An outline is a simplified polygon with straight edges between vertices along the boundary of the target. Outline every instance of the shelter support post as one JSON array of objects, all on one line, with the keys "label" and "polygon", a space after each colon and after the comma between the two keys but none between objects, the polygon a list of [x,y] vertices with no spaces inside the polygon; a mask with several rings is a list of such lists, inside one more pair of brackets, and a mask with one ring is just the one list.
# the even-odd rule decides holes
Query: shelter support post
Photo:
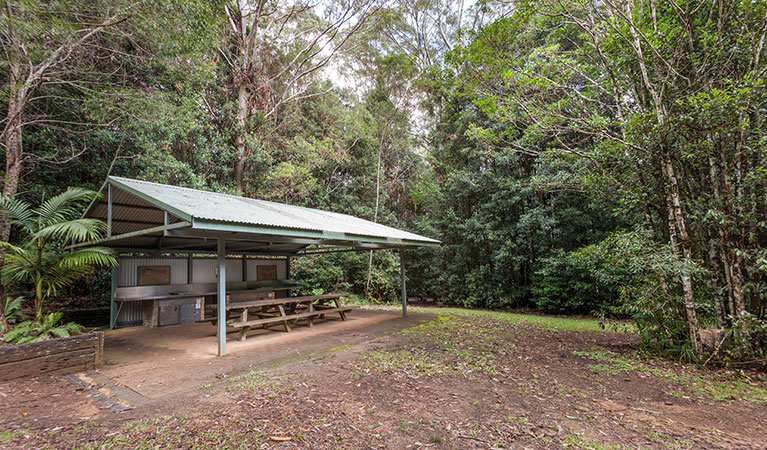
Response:
[{"label": "shelter support post", "polygon": [[[291,279],[291,259],[288,255],[288,257],[286,257],[286,276],[285,278],[289,280]],[[291,290],[286,291],[286,297],[291,297],[292,295]]]},{"label": "shelter support post", "polygon": [[193,254],[188,252],[187,257],[187,283],[189,284],[193,284]]},{"label": "shelter support post", "polygon": [[111,183],[107,185],[107,237],[111,237],[112,235],[113,208],[113,202],[112,187]]},{"label": "shelter support post", "polygon": [[403,317],[407,317],[407,301],[406,276],[405,269],[404,250],[399,250],[400,262],[401,279],[402,299],[402,313]]},{"label": "shelter support post", "polygon": [[217,285],[217,327],[218,349],[218,356],[226,356],[226,244],[224,238],[217,238],[217,245],[218,276]]},{"label": "shelter support post", "polygon": [[[116,302],[115,300],[116,290],[118,286],[119,264],[112,268],[111,275],[111,284],[110,307],[110,329],[114,329],[116,322],[118,313],[116,309]],[[119,260],[119,254],[118,256],[118,262]]]}]

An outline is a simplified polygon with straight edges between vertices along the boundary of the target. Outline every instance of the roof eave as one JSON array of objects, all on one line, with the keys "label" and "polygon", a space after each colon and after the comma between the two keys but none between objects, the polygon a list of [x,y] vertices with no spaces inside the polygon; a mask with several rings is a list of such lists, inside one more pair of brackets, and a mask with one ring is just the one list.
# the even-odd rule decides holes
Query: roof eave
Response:
[{"label": "roof eave", "polygon": [[218,231],[280,236],[287,236],[300,238],[321,239],[331,239],[352,242],[386,244],[393,248],[404,247],[437,247],[442,243],[435,240],[424,241],[408,239],[390,238],[344,233],[325,232],[312,230],[274,227],[259,225],[217,221],[196,218],[193,222],[192,228],[200,230]]}]

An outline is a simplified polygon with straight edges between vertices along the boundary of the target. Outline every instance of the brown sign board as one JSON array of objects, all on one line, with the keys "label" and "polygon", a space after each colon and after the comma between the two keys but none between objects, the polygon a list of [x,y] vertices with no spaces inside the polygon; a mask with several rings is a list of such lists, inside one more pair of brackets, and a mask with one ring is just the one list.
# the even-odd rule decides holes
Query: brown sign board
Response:
[{"label": "brown sign board", "polygon": [[156,285],[166,285],[171,283],[170,272],[170,266],[140,266],[138,269],[138,278],[137,283],[139,286]]},{"label": "brown sign board", "polygon": [[257,280],[277,280],[277,265],[258,265],[257,268]]}]

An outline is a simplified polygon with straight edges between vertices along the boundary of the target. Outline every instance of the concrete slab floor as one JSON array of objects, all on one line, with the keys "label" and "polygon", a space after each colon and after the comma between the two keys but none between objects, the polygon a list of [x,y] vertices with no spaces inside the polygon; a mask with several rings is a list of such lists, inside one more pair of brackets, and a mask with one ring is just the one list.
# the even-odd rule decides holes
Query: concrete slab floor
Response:
[{"label": "concrete slab floor", "polygon": [[359,309],[347,314],[347,320],[342,322],[337,315],[328,315],[324,320],[315,320],[315,327],[309,328],[304,321],[292,327],[293,331],[288,334],[281,325],[272,325],[270,330],[256,329],[250,331],[245,342],[238,341],[239,331],[230,328],[227,341],[227,357],[217,358],[216,328],[209,323],[194,323],[156,328],[127,328],[108,331],[105,335],[104,365],[98,371],[79,375],[85,382],[101,386],[100,390],[121,403],[132,406],[153,401],[167,395],[182,392],[222,378],[331,350],[338,347],[357,344],[390,334],[434,318],[432,314],[410,314],[403,319],[401,313],[368,309]]}]

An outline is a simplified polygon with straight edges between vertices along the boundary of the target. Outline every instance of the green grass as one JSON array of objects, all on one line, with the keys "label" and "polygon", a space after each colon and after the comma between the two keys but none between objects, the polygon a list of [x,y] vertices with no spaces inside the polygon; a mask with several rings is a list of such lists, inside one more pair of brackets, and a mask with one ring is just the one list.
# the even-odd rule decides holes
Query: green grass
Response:
[{"label": "green grass", "polygon": [[[676,370],[664,367],[653,367],[634,357],[620,355],[602,348],[598,347],[589,351],[574,352],[576,355],[588,357],[599,363],[588,366],[593,372],[615,375],[625,372],[632,371],[644,373],[670,382],[717,401],[744,400],[757,404],[767,404],[767,387],[762,384],[756,384],[745,378],[740,377],[733,373],[713,373],[701,368],[691,366]],[[677,391],[672,391],[675,398],[682,395]]]},{"label": "green grass", "polygon": [[443,439],[441,435],[433,434],[432,434],[429,439],[429,442],[435,444],[439,444],[443,442]]},{"label": "green grass", "polygon": [[241,387],[245,387],[251,390],[274,389],[283,387],[287,377],[285,376],[276,376],[267,369],[255,369],[241,375],[229,378],[225,381],[228,386],[228,390],[237,389]]},{"label": "green grass", "polygon": [[358,363],[357,375],[364,375],[373,370],[381,370],[390,372],[402,371],[421,376],[431,376],[449,373],[463,373],[474,371],[490,374],[497,374],[502,368],[499,362],[499,352],[514,349],[514,344],[507,341],[506,337],[514,331],[493,320],[472,320],[468,323],[464,319],[451,315],[441,315],[436,319],[403,330],[398,333],[408,336],[408,342],[402,350],[373,349],[363,353]]},{"label": "green grass", "polygon": [[210,448],[237,450],[255,448],[261,441],[263,434],[256,430],[232,431],[237,426],[226,428],[216,426],[206,429],[200,429],[198,423],[183,416],[166,416],[160,418],[131,423],[126,425],[115,435],[101,441],[91,442],[79,447],[73,448],[83,450],[102,450],[127,448],[143,450],[162,448],[184,448],[198,450]]},{"label": "green grass", "polygon": [[[536,325],[549,330],[568,330],[585,332],[586,331],[608,331],[601,326],[599,320],[586,318],[573,318],[552,316],[512,313],[499,311],[468,309],[452,307],[408,307],[409,312],[438,314],[443,315],[455,315],[490,319],[515,324],[529,324]],[[374,309],[381,309],[393,311],[398,311],[402,307],[390,305],[365,306]]]},{"label": "green grass", "polygon": [[29,433],[29,431],[25,429],[21,429],[17,430],[0,430],[0,446],[3,446],[9,443],[16,438],[17,438]]},{"label": "green grass", "polygon": [[587,450],[617,450],[625,448],[616,444],[606,444],[585,438],[581,432],[573,432],[563,440],[563,448]]},{"label": "green grass", "polygon": [[669,435],[659,432],[649,432],[647,435],[647,439],[653,442],[657,442],[669,448],[674,449],[685,449],[690,448],[693,446],[686,442],[681,441]]},{"label": "green grass", "polygon": [[526,424],[529,422],[528,419],[522,416],[517,416],[513,414],[508,414],[505,418],[507,421],[522,424]]},{"label": "green grass", "polygon": [[359,363],[363,372],[367,373],[372,370],[385,371],[385,372],[404,371],[415,374],[426,376],[434,376],[445,373],[453,373],[457,371],[446,364],[443,358],[432,355],[420,349],[412,349],[395,351],[391,351],[383,349],[373,349],[362,354]]},{"label": "green grass", "polygon": [[[362,376],[373,370],[394,371],[404,371],[415,375],[426,376],[473,371],[496,375],[502,370],[499,354],[515,347],[510,340],[521,332],[519,326],[531,325],[547,329],[583,331],[603,331],[597,320],[528,315],[504,312],[453,308],[433,308],[413,307],[410,311],[438,314],[438,318],[403,329],[400,333],[409,337],[411,345],[399,350],[373,349],[362,354],[357,375]],[[379,309],[395,310],[395,306],[375,306]]]}]

